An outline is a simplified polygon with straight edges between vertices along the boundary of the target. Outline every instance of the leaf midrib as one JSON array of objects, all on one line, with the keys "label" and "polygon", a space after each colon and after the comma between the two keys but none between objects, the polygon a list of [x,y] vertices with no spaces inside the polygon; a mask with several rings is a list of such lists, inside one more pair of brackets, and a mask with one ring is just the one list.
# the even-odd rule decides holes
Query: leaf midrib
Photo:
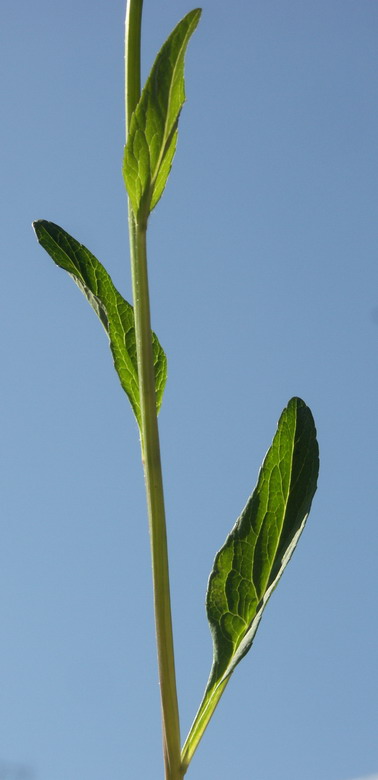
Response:
[{"label": "leaf midrib", "polygon": [[[264,598],[271,585],[270,579],[280,542],[285,522],[291,491],[293,470],[294,454],[296,439],[298,412],[296,409],[293,434],[291,438],[290,471],[287,493],[284,503],[283,519],[280,533],[277,537],[277,541],[275,551],[272,557],[270,570],[263,590],[263,594],[256,608],[253,618],[246,624],[247,628],[239,637],[237,643],[234,645],[232,655],[225,670],[217,680],[211,690],[215,692],[217,688],[233,671],[232,662],[240,646],[254,622],[264,604]],[[262,521],[259,532],[256,538],[254,554],[256,549],[259,537],[263,531],[264,525]],[[252,563],[252,574],[253,572],[253,561]],[[251,576],[252,584],[255,586]]]},{"label": "leaf midrib", "polygon": [[[164,127],[163,140],[161,145],[161,149],[158,160],[155,167],[155,171],[151,181],[149,192],[149,205],[151,202],[156,182],[162,162],[166,153],[167,147],[172,139],[178,122],[179,114],[178,114],[170,132],[167,132],[168,121],[164,121]],[[176,63],[172,72],[171,83],[169,90],[167,105],[166,116],[168,119],[175,74],[177,71],[179,62],[182,54],[183,49],[185,50],[188,32],[192,26],[192,22],[191,22],[184,38],[177,57],[176,58]]]}]

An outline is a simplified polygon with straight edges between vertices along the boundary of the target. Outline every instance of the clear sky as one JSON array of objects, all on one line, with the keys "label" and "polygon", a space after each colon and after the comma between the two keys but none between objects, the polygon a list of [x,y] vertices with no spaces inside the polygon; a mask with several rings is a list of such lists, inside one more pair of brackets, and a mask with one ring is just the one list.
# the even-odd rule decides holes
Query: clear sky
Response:
[{"label": "clear sky", "polygon": [[[378,778],[377,700],[378,308],[378,151],[378,3],[368,0],[204,0],[202,21],[190,44],[187,60],[187,102],[182,113],[177,156],[164,197],[151,219],[149,243],[153,325],[169,357],[169,378],[160,419],[170,549],[177,670],[184,738],[199,703],[211,664],[211,641],[203,605],[212,560],[249,496],[281,411],[291,396],[299,395],[311,406],[318,429],[321,457],[319,488],[304,536],[264,616],[253,649],[236,670],[188,773],[193,780],[342,780]],[[38,246],[31,229],[32,219],[53,219],[86,245],[105,264],[119,290],[130,300],[126,208],[121,171],[124,136],[123,93],[123,42],[124,0],[2,1],[0,13],[1,119],[2,405],[0,575],[0,773],[4,780],[127,780],[163,777],[148,538],[138,435],[129,405],[115,374],[105,334],[79,291]],[[144,73],[173,26],[191,7],[186,0],[145,0],[143,39]]]}]

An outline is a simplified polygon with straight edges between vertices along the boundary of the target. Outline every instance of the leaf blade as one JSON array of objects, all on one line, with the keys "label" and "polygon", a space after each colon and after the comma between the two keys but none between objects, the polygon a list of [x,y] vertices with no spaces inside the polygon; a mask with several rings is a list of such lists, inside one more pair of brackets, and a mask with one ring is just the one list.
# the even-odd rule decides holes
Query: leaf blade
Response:
[{"label": "leaf blade", "polygon": [[301,399],[293,398],[282,412],[274,439],[261,467],[257,484],[237,522],[216,556],[209,580],[207,596],[207,614],[213,639],[213,664],[203,699],[183,749],[182,756],[183,767],[187,767],[234,669],[251,647],[265,607],[283,572],[294,550],[305,525],[316,488],[319,465],[319,454],[315,427],[311,411]]},{"label": "leaf blade", "polygon": [[[315,428],[310,411],[301,399],[292,399],[281,415],[276,434],[262,466],[257,485],[245,508],[215,560],[213,572],[210,576],[207,601],[208,618],[215,635],[215,663],[219,674],[230,674],[241,659],[236,651],[243,639],[250,637],[243,628],[239,631],[239,622],[228,618],[237,615],[241,623],[253,627],[255,618],[267,602],[266,594],[271,593],[278,581],[287,562],[285,554],[308,515],[316,486],[318,455]],[[222,582],[226,585],[222,606],[224,611],[220,620],[216,616],[220,606],[218,595]],[[249,584],[246,569],[252,564],[251,588],[244,593],[243,583]],[[253,545],[253,535],[256,534],[253,560],[249,558],[250,549],[243,544]],[[312,460],[309,467],[304,468],[303,455]],[[226,635],[233,646],[232,653],[223,640]],[[238,572],[236,584],[233,578],[233,571]],[[228,559],[223,567],[222,557]]]},{"label": "leaf blade", "polygon": [[125,183],[134,213],[139,218],[142,212],[145,219],[158,202],[164,189],[171,167],[176,146],[178,120],[185,98],[184,69],[184,58],[190,38],[198,24],[201,13],[201,9],[194,9],[181,20],[163,45],[157,56],[131,120],[124,156],[123,171]]},{"label": "leaf blade", "polygon": [[[125,300],[115,287],[107,271],[92,253],[57,224],[44,220],[38,220],[32,223],[38,241],[58,266],[68,272],[85,296],[102,323],[108,335],[114,362],[121,384],[129,399],[139,426],[140,426],[140,404],[133,307]],[[166,356],[155,334],[152,333],[156,386],[156,395],[157,409],[160,409],[167,376]]]}]

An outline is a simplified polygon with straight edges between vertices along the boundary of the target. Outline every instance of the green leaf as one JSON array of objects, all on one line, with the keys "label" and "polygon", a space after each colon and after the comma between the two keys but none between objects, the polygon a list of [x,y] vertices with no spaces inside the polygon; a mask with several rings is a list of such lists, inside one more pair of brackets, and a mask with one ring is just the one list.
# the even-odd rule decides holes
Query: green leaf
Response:
[{"label": "green leaf", "polygon": [[145,220],[160,198],[168,177],[176,147],[178,119],[185,99],[184,70],[184,57],[189,40],[199,21],[201,10],[196,8],[180,21],[167,40],[158,54],[137,106],[132,116],[124,157],[123,172],[125,183],[134,213],[138,220],[142,215]]},{"label": "green leaf", "polygon": [[316,488],[319,465],[319,457],[315,426],[311,412],[301,399],[293,397],[281,415],[277,431],[260,471],[257,485],[221,550],[217,553],[208,586],[207,599],[207,613],[213,639],[213,664],[203,700],[183,750],[183,763],[186,768],[230,677],[236,666],[250,649],[265,607],[283,572],[295,548],[306,521]]},{"label": "green leaf", "polygon": [[[55,223],[39,220],[32,223],[38,240],[57,265],[68,272],[84,294],[99,318],[108,334],[115,367],[122,386],[129,399],[139,426],[140,424],[140,402],[137,363],[133,308],[118,292],[106,270],[91,252]],[[156,388],[156,401],[158,411],[161,403],[167,376],[166,356],[155,334],[152,333]]]}]

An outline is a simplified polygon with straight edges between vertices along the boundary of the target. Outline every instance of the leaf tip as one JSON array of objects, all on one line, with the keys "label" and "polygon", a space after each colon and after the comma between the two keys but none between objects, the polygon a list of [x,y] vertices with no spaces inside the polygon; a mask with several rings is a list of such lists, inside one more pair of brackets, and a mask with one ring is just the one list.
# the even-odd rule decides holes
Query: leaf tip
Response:
[{"label": "leaf tip", "polygon": [[49,224],[52,224],[47,221],[42,219],[37,219],[39,220],[34,220],[32,223],[32,228],[35,234],[38,241],[40,241],[41,232],[44,228],[46,229]]},{"label": "leaf tip", "polygon": [[289,401],[288,403],[288,407],[293,406],[301,407],[305,407],[307,406],[303,399],[297,396],[293,396]]}]

